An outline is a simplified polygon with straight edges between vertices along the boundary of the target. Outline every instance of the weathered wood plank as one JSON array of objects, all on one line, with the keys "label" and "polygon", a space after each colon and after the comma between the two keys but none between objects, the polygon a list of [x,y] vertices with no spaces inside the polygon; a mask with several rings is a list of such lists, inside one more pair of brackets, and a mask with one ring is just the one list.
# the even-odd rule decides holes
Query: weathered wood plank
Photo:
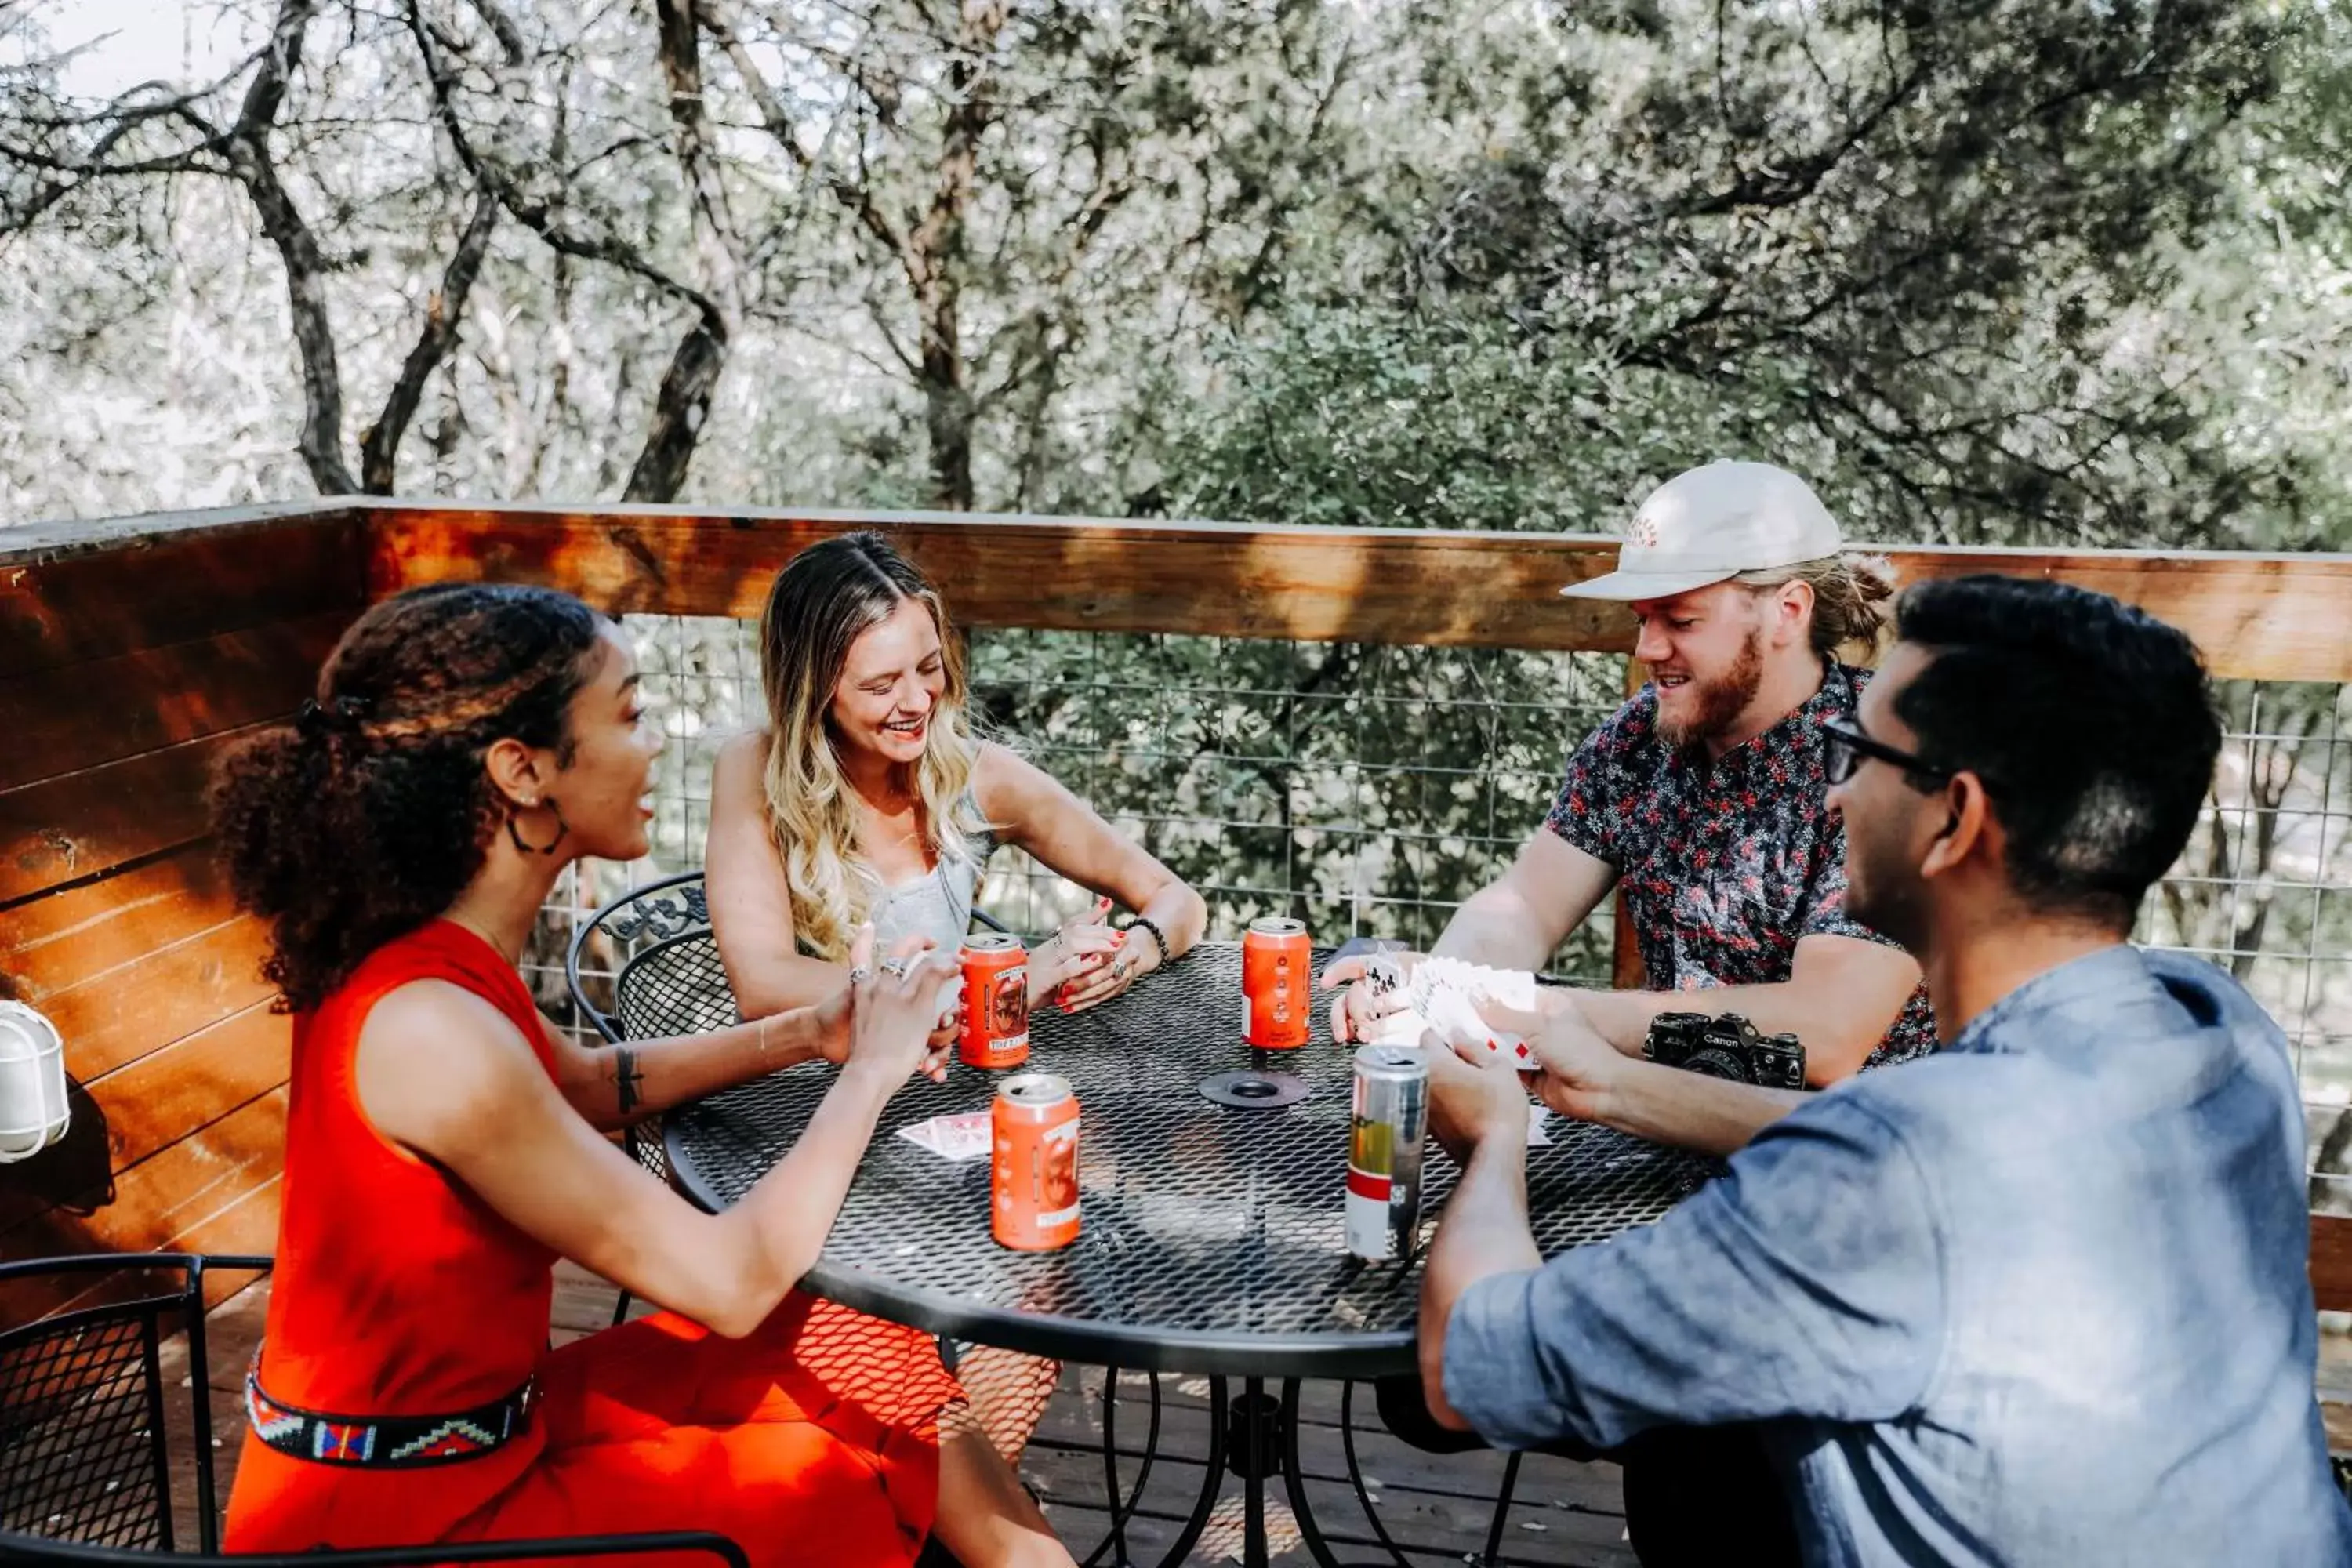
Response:
[{"label": "weathered wood plank", "polygon": [[[1491,1499],[1499,1484],[1505,1458],[1486,1448],[1438,1456],[1416,1449],[1386,1431],[1371,1405],[1369,1391],[1360,1390],[1352,1422],[1360,1467],[1374,1493],[1433,1492],[1451,1496]],[[1615,1465],[1603,1461],[1576,1461],[1551,1455],[1527,1455],[1517,1495],[1539,1506],[1614,1517],[1622,1514],[1622,1488]],[[1303,1473],[1310,1479],[1344,1483],[1347,1471],[1338,1415],[1340,1384],[1311,1380],[1301,1384],[1300,1451]],[[1071,1369],[1038,1428],[1038,1439],[1095,1453],[1098,1474],[1100,1372]],[[1180,1394],[1163,1378],[1161,1452],[1201,1458],[1206,1456],[1206,1405]],[[1150,1394],[1141,1379],[1123,1379],[1117,1423],[1120,1448],[1139,1452],[1148,1433]]]},{"label": "weathered wood plank", "polygon": [[757,616],[775,570],[811,542],[853,528],[883,524],[943,589],[958,619],[971,625],[1543,647],[1631,646],[1617,610],[1558,597],[1560,584],[1606,569],[1608,547],[1536,535],[1255,528],[1210,523],[1119,522],[910,513],[901,521],[844,513],[746,512],[716,517],[677,511],[580,512],[409,508],[375,510],[370,588],[375,597],[419,583],[450,580],[526,581],[569,588],[608,610]]},{"label": "weathered wood plank", "polygon": [[[1433,1563],[1462,1563],[1484,1552],[1493,1515],[1499,1459],[1482,1455],[1489,1463],[1478,1473],[1463,1475],[1454,1491],[1393,1488],[1376,1493],[1379,1523],[1402,1548]],[[1503,1563],[1560,1565],[1634,1563],[1620,1515],[1558,1510],[1537,1500],[1530,1507],[1516,1495],[1504,1533]],[[1066,1538],[1082,1552],[1106,1531],[1099,1452],[1033,1449],[1023,1462],[1022,1474],[1065,1512]],[[1163,1440],[1143,1506],[1144,1519],[1167,1529],[1166,1544],[1171,1544],[1177,1522],[1188,1516],[1203,1473],[1205,1438],[1174,1446]],[[1317,1479],[1311,1473],[1304,1487],[1318,1527],[1328,1542],[1349,1558],[1379,1552],[1379,1542],[1345,1480]],[[1240,1482],[1228,1477],[1218,1512],[1191,1562],[1214,1563],[1240,1539]],[[1309,1562],[1304,1548],[1279,1549],[1295,1536],[1270,1520],[1275,1562]],[[1276,1477],[1265,1488],[1268,1509],[1288,1510],[1286,1489]]]},{"label": "weathered wood plank", "polygon": [[348,605],[295,620],[229,632],[209,638],[46,669],[0,681],[0,711],[11,716],[11,743],[0,751],[0,791],[288,714],[311,691],[319,666],[357,611]]},{"label": "weathered wood plank", "polygon": [[142,859],[184,847],[208,832],[204,796],[213,763],[258,726],[213,735],[0,793],[0,906]]},{"label": "weathered wood plank", "polygon": [[120,1172],[182,1137],[287,1081],[290,1060],[290,1020],[259,1003],[85,1086],[106,1125],[112,1168]]},{"label": "weathered wood plank", "polygon": [[238,916],[209,837],[145,863],[0,910],[0,973],[16,982],[27,1001],[59,993],[217,929]]},{"label": "weathered wood plank", "polygon": [[[703,515],[685,509],[473,508],[390,501],[364,509],[373,534],[368,582],[376,597],[418,583],[458,579],[537,582],[572,589],[609,610],[756,616],[774,570],[811,542],[853,527],[886,525],[941,586],[959,618],[972,625],[1617,651],[1631,650],[1633,621],[1622,608],[1559,598],[1559,586],[1609,569],[1614,541],[1553,534],[1276,527],[1134,521],[760,510]],[[1906,580],[1991,571],[2065,579],[2140,604],[2194,635],[2220,675],[2332,682],[2352,677],[2352,644],[2338,634],[2352,596],[2352,555],[2199,552],[2066,552],[1903,547],[1888,549]]]},{"label": "weathered wood plank", "polygon": [[248,1100],[110,1177],[108,1184],[53,1205],[38,1205],[16,1188],[0,1188],[0,1255],[35,1257],[99,1249],[124,1252],[155,1249],[194,1223],[237,1201],[282,1172],[288,1091],[281,1085]]},{"label": "weathered wood plank", "polygon": [[101,659],[362,605],[364,588],[364,531],[347,510],[293,509],[290,515],[257,523],[249,511],[171,520],[138,519],[12,529],[0,536],[0,679]]},{"label": "weathered wood plank", "polygon": [[89,1083],[223,1019],[273,998],[276,991],[260,977],[259,965],[269,951],[269,929],[257,918],[242,917],[55,994],[25,997],[47,1014],[67,1042],[67,1070],[78,1081]]},{"label": "weathered wood plank", "polygon": [[289,1021],[257,1005],[91,1083],[77,1096],[74,1126],[63,1143],[9,1171],[0,1188],[0,1230],[34,1223],[39,1231],[0,1235],[0,1257],[94,1249],[126,1250],[160,1246],[189,1217],[184,1205],[227,1170],[246,1171],[249,1184],[283,1170],[283,1109],[253,1110],[287,1081],[290,1039]]},{"label": "weathered wood plank", "polygon": [[2316,1306],[2320,1310],[2352,1311],[2352,1217],[2315,1214],[2311,1223],[2309,1267]]},{"label": "weathered wood plank", "polygon": [[[10,1221],[0,1236],[0,1257],[28,1258],[91,1252],[193,1251],[268,1254],[275,1246],[278,1194],[282,1177],[285,1095],[278,1090],[240,1108],[119,1175],[106,1203],[85,1213],[58,1207]],[[132,1294],[140,1288],[129,1276],[68,1277],[47,1282],[23,1282],[0,1289],[0,1325],[22,1322],[68,1304]],[[248,1275],[219,1280],[207,1295],[216,1300],[250,1281]]]}]

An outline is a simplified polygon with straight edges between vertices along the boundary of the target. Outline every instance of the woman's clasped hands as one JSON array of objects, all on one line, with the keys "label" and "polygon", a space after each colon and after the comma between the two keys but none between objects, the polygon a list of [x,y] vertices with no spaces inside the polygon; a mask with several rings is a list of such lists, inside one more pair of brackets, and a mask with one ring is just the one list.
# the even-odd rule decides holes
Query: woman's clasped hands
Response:
[{"label": "woman's clasped hands", "polygon": [[870,921],[858,926],[851,944],[849,984],[819,1005],[823,1020],[823,1056],[849,1071],[870,1071],[894,1086],[919,1072],[937,1082],[945,1080],[947,1057],[953,1048],[954,1028],[942,1023],[960,1016],[961,973],[956,956],[936,951],[929,938],[913,935],[899,942],[891,955],[875,962],[875,930]]}]

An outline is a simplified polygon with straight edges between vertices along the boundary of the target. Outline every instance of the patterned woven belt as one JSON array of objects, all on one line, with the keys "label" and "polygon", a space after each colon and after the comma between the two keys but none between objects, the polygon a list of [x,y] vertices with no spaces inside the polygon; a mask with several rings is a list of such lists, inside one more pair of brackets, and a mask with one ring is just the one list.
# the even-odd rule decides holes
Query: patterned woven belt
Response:
[{"label": "patterned woven belt", "polygon": [[374,1468],[411,1468],[464,1461],[488,1455],[527,1432],[537,1396],[536,1376],[505,1397],[464,1413],[444,1416],[345,1416],[304,1410],[273,1399],[262,1390],[258,1378],[260,1352],[257,1346],[244,1385],[247,1416],[257,1436],[271,1448],[298,1458],[330,1464]]}]

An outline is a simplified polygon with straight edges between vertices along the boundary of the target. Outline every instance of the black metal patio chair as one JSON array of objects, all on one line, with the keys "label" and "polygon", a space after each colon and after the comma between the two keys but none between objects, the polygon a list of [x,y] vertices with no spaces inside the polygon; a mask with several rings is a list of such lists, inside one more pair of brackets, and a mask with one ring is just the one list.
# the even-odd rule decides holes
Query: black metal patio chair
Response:
[{"label": "black metal patio chair", "polygon": [[[231,1568],[407,1568],[412,1565],[639,1557],[655,1552],[698,1553],[729,1568],[749,1568],[744,1552],[726,1536],[706,1531],[669,1531],[287,1553],[226,1554],[219,1550],[220,1504],[215,1476],[205,1307],[207,1274],[267,1272],[268,1257],[165,1254],[79,1256],[0,1264],[0,1300],[49,1289],[69,1303],[58,1311],[0,1332],[0,1563],[103,1565],[128,1568],[166,1562]],[[188,1401],[185,1429],[179,1429],[164,1384],[164,1347],[178,1331],[186,1334]],[[174,1508],[174,1486],[190,1485],[193,1501],[184,1514]]]}]

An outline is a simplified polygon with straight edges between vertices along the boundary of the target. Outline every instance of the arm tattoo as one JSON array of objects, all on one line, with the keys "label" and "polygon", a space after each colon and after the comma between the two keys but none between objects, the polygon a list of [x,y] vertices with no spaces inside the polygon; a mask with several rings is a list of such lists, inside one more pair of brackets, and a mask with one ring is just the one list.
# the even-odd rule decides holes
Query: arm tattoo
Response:
[{"label": "arm tattoo", "polygon": [[628,1115],[641,1100],[640,1088],[642,1074],[636,1064],[635,1052],[625,1046],[618,1046],[614,1048],[614,1062],[613,1076],[615,1086],[618,1112]]}]

